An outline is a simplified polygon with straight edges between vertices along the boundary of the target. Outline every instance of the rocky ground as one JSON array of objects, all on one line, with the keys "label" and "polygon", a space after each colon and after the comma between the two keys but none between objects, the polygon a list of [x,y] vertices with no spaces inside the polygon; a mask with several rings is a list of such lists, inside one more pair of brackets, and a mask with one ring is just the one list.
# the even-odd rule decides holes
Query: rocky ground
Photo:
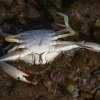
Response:
[{"label": "rocky ground", "polygon": [[[89,51],[85,49],[80,49],[82,50],[74,51],[69,51],[71,56],[67,56],[68,52],[66,52],[58,57],[50,66],[50,67],[46,72],[37,75],[38,80],[38,84],[33,86],[20,81],[15,80],[9,76],[0,68],[0,100],[55,100],[99,100],[100,98],[100,54],[98,53]],[[60,23],[64,25],[63,18],[57,15],[56,12],[61,12],[67,15],[68,15],[69,19],[70,26],[74,29],[76,33],[75,36],[74,36],[67,38],[62,39],[64,40],[79,41],[83,40],[91,42],[95,42],[100,44],[100,1],[98,0],[83,0],[54,0],[56,1],[50,0],[0,0],[0,27],[1,31],[5,33],[16,34],[23,31],[42,28],[45,29],[52,29],[56,31],[60,29],[62,29],[62,27],[56,25],[56,23]],[[10,63],[13,65],[24,70],[33,74],[38,72],[38,73],[45,70],[49,65],[43,66],[30,66],[23,62],[19,61],[20,62],[16,62]],[[7,51],[7,47],[11,44],[5,42],[1,34],[0,37],[0,56],[4,55]]]}]

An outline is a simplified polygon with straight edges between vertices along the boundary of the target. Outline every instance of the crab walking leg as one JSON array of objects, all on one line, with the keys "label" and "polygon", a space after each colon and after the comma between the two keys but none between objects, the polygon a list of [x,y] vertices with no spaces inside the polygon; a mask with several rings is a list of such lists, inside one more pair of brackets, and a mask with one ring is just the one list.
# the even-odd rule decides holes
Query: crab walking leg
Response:
[{"label": "crab walking leg", "polygon": [[15,79],[23,81],[27,83],[33,84],[33,85],[37,84],[36,76],[28,73],[19,69],[16,68],[6,63],[2,62],[0,62],[0,65],[1,67],[7,74]]},{"label": "crab walking leg", "polygon": [[23,43],[22,42],[22,41],[18,39],[15,39],[21,35],[11,35],[6,37],[5,36],[5,40],[9,42]]},{"label": "crab walking leg", "polygon": [[63,44],[64,45],[60,44],[62,45],[53,46],[50,51],[54,51],[57,52],[55,51],[60,52],[61,50],[61,52],[74,49],[82,48],[82,46],[79,46],[75,44],[67,44],[69,45]]},{"label": "crab walking leg", "polygon": [[34,64],[34,59],[35,61],[34,56],[34,54],[30,54],[28,55],[27,55],[20,59],[24,61],[25,61],[25,62],[30,64]]},{"label": "crab walking leg", "polygon": [[21,44],[17,46],[16,46],[9,50],[8,49],[8,54],[9,54],[19,48],[25,48],[25,44]]},{"label": "crab walking leg", "polygon": [[40,63],[42,64],[46,64],[47,63],[46,58],[47,52],[43,53],[41,56],[42,58]]},{"label": "crab walking leg", "polygon": [[64,19],[65,25],[57,24],[58,25],[63,26],[61,27],[65,27],[65,29],[60,30],[56,32],[56,35],[58,35],[69,31],[70,33],[65,37],[71,36],[75,34],[75,32],[69,25],[68,20],[68,16],[64,14],[56,12],[58,13],[56,14],[58,14],[64,17]]},{"label": "crab walking leg", "polygon": [[38,57],[41,57],[37,54],[34,54],[34,60],[36,65],[40,64],[40,58]]},{"label": "crab walking leg", "polygon": [[46,52],[44,53],[43,53],[41,57],[42,57],[42,59],[41,64],[45,64],[53,61],[58,54],[59,56],[59,52]]},{"label": "crab walking leg", "polygon": [[79,43],[70,41],[62,41],[58,40],[56,41],[52,41],[52,45],[57,45],[62,44],[62,45],[64,44],[68,45],[68,44],[72,45],[73,44],[77,44],[81,45]]},{"label": "crab walking leg", "polygon": [[52,53],[47,53],[46,56],[46,62],[48,63],[53,61],[59,54],[59,52],[50,52]]},{"label": "crab walking leg", "polygon": [[58,40],[57,42],[56,40],[56,44],[75,44],[77,42],[67,41],[62,41]]},{"label": "crab walking leg", "polygon": [[19,59],[29,54],[30,54],[29,50],[24,50],[22,51],[16,51],[12,52],[9,54],[7,54],[1,57],[0,60],[1,61],[14,61]]},{"label": "crab walking leg", "polygon": [[64,17],[65,25],[68,26],[69,26],[68,20],[68,16],[62,13],[57,12],[57,14],[58,14]]}]

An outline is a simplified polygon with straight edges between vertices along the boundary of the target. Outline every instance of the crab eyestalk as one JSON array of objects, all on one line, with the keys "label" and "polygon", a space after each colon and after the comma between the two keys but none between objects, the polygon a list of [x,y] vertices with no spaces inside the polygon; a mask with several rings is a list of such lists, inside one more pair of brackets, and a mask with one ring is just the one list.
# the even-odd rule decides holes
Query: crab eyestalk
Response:
[{"label": "crab eyestalk", "polygon": [[0,65],[1,67],[7,74],[15,79],[23,81],[30,84],[35,85],[37,84],[37,79],[35,75],[30,74],[26,72],[16,68],[6,63],[2,62],[0,62]]}]

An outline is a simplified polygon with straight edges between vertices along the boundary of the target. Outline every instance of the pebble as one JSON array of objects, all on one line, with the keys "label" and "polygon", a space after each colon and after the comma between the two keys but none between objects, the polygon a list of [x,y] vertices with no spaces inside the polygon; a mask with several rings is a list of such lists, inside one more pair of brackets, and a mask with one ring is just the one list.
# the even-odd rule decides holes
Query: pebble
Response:
[{"label": "pebble", "polygon": [[95,78],[91,78],[89,82],[90,85],[93,85],[95,83],[96,79]]},{"label": "pebble", "polygon": [[52,84],[51,81],[47,80],[43,80],[43,84],[47,89],[48,92],[50,92],[52,88]]},{"label": "pebble", "polygon": [[80,97],[87,99],[90,99],[94,96],[92,94],[85,92],[81,91],[80,93]]},{"label": "pebble", "polygon": [[72,97],[75,98],[79,96],[79,91],[78,90],[74,90],[72,93]]},{"label": "pebble", "polygon": [[68,84],[67,89],[71,94],[73,92],[74,88],[74,86],[73,85],[69,85]]},{"label": "pebble", "polygon": [[87,66],[93,66],[95,63],[96,62],[92,59],[88,59]]},{"label": "pebble", "polygon": [[96,28],[97,27],[100,27],[100,17],[98,17],[95,23]]},{"label": "pebble", "polygon": [[100,90],[98,90],[94,98],[94,99],[99,100],[100,100]]},{"label": "pebble", "polygon": [[87,81],[87,79],[83,79],[83,84],[86,85]]},{"label": "pebble", "polygon": [[96,87],[95,88],[94,87],[90,93],[92,94],[95,94],[98,88]]},{"label": "pebble", "polygon": [[90,74],[89,72],[81,72],[80,74],[82,78],[87,79],[89,79],[91,75]]}]

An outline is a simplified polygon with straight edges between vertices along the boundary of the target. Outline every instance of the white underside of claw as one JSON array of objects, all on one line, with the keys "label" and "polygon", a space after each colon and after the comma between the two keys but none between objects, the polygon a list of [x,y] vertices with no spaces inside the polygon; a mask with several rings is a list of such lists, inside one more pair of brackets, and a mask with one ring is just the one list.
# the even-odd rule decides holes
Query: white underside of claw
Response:
[{"label": "white underside of claw", "polygon": [[[36,77],[37,76],[31,75],[27,73],[12,66],[6,63],[2,62],[1,61],[0,65],[3,70],[9,75],[15,79],[19,80],[32,84],[37,84]],[[26,78],[31,78],[31,80],[29,80]]]}]

